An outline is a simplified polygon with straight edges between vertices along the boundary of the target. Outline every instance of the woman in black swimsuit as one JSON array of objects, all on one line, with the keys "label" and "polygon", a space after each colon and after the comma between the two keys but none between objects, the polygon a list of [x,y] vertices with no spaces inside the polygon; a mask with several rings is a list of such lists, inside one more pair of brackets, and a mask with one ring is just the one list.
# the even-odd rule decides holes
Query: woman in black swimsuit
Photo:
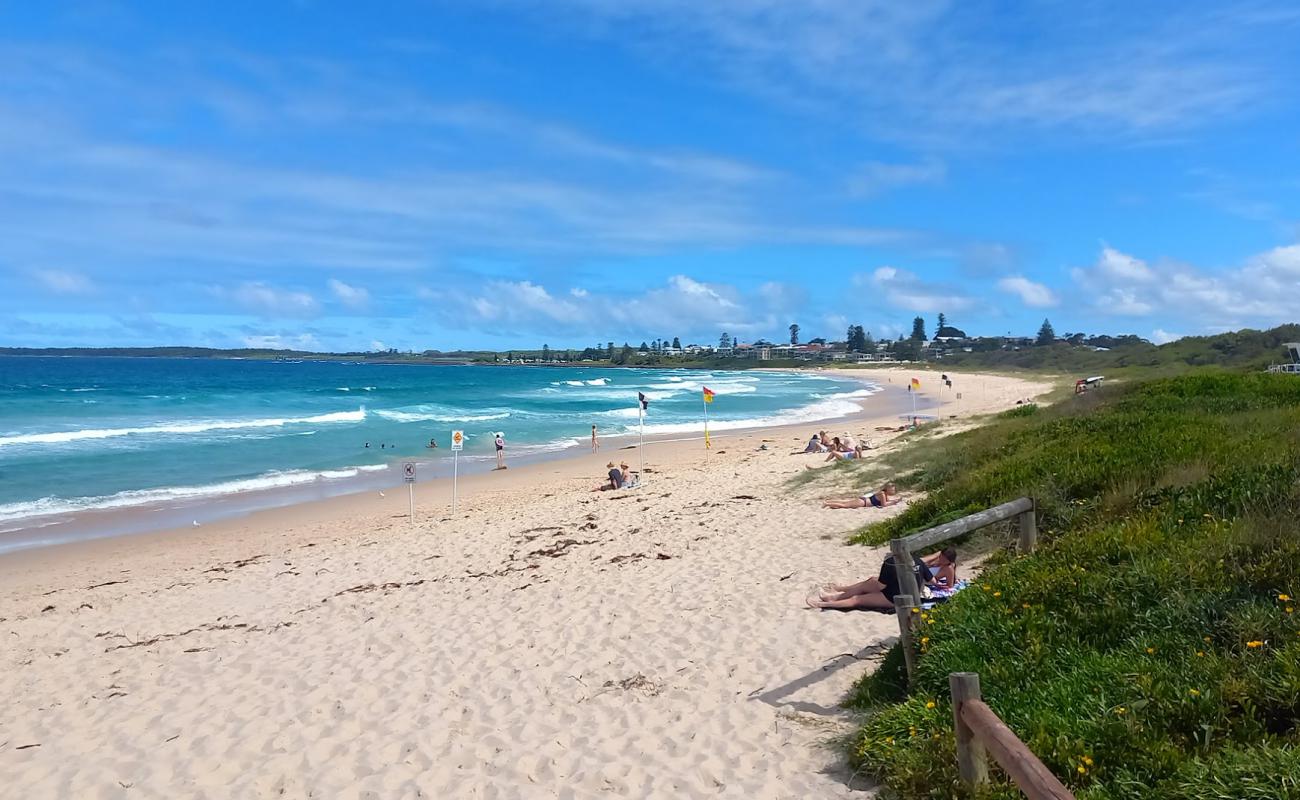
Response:
[{"label": "woman in black swimsuit", "polygon": [[881,487],[877,492],[849,498],[825,498],[823,507],[834,509],[847,509],[871,507],[880,508],[899,502],[895,485],[891,482]]}]

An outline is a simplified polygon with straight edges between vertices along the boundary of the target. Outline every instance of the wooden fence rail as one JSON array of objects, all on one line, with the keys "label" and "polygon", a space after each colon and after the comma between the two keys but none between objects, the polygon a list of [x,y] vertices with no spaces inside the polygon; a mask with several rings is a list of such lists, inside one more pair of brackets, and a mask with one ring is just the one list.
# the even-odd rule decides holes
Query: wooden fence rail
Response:
[{"label": "wooden fence rail", "polygon": [[982,700],[978,673],[951,673],[949,679],[953,707],[954,727],[959,774],[964,782],[972,786],[988,781],[987,755],[991,755],[1029,800],[1075,800],[1072,794]]},{"label": "wooden fence rail", "polygon": [[895,598],[895,608],[900,630],[900,644],[903,650],[909,684],[915,681],[916,657],[912,635],[921,600],[921,592],[912,569],[913,554],[947,540],[967,534],[984,527],[1016,518],[1018,527],[1018,548],[1021,553],[1031,553],[1037,544],[1036,508],[1034,501],[1026,496],[905,537],[891,539],[890,546],[900,592]]}]

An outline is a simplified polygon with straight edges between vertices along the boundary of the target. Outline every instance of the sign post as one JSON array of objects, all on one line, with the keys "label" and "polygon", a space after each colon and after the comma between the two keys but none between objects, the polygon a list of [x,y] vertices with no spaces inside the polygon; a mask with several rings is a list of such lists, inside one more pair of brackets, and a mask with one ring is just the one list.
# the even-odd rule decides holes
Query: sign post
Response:
[{"label": "sign post", "polygon": [[458,492],[458,462],[459,452],[463,450],[464,440],[464,435],[463,430],[453,430],[451,436],[451,449],[453,452],[453,484],[452,507],[452,514],[455,515],[457,510]]},{"label": "sign post", "polygon": [[414,522],[414,511],[413,488],[416,478],[416,464],[413,462],[404,462],[403,467],[404,479],[408,486],[410,517],[411,522]]}]

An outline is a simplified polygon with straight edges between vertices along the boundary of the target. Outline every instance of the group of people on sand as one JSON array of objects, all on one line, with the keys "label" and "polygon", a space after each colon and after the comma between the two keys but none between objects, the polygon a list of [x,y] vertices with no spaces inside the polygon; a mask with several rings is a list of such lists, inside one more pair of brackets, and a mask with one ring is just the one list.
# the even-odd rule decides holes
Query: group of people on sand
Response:
[{"label": "group of people on sand", "polygon": [[873,449],[869,443],[858,443],[851,434],[846,432],[841,436],[830,437],[824,430],[812,435],[803,453],[827,453],[826,461],[861,459],[866,451]]},{"label": "group of people on sand", "polygon": [[640,483],[639,475],[631,471],[627,462],[622,462],[617,465],[612,461],[607,464],[608,478],[605,482],[594,487],[591,491],[608,491],[639,487]]},{"label": "group of people on sand", "polygon": [[[846,585],[831,584],[815,591],[806,598],[807,605],[812,608],[845,610],[862,609],[893,611],[895,598],[901,591],[894,556],[890,555],[884,561],[877,577]],[[951,546],[928,556],[913,556],[912,569],[918,586],[937,596],[949,595],[957,589],[957,550]]]}]

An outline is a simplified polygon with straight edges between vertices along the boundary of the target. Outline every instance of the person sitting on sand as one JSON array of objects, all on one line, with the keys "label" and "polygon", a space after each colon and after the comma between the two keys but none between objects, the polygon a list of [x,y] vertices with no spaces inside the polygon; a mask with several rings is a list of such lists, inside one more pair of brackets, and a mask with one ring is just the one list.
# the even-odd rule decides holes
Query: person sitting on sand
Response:
[{"label": "person sitting on sand", "polygon": [[957,559],[957,553],[955,547],[948,547],[938,552],[923,558],[932,575],[936,585],[944,588],[951,589],[957,585],[956,567]]},{"label": "person sitting on sand", "polygon": [[616,490],[622,488],[625,482],[625,473],[616,466],[613,461],[607,464],[608,472],[608,481],[595,487],[590,491],[607,491]]},{"label": "person sitting on sand", "polygon": [[816,453],[825,452],[825,447],[821,442],[821,437],[815,433],[810,439],[803,453]]},{"label": "person sitting on sand", "polygon": [[847,509],[871,507],[880,508],[898,503],[899,501],[895,484],[890,482],[883,485],[877,492],[849,498],[825,498],[824,503],[824,508],[835,509]]},{"label": "person sitting on sand", "polygon": [[631,472],[629,466],[625,461],[619,464],[622,477],[622,488],[639,488],[640,484],[639,478],[639,474]]},{"label": "person sitting on sand", "polygon": [[[830,585],[823,591],[815,592],[816,598],[811,593],[805,600],[811,608],[848,610],[855,609],[893,610],[895,597],[902,591],[894,565],[894,557],[890,554],[883,563],[878,577],[848,585]],[[931,563],[938,565],[939,570],[951,569],[952,585],[955,585],[956,549],[950,547],[925,558],[913,557],[912,569],[918,586],[939,586],[938,578],[931,571]]]}]

